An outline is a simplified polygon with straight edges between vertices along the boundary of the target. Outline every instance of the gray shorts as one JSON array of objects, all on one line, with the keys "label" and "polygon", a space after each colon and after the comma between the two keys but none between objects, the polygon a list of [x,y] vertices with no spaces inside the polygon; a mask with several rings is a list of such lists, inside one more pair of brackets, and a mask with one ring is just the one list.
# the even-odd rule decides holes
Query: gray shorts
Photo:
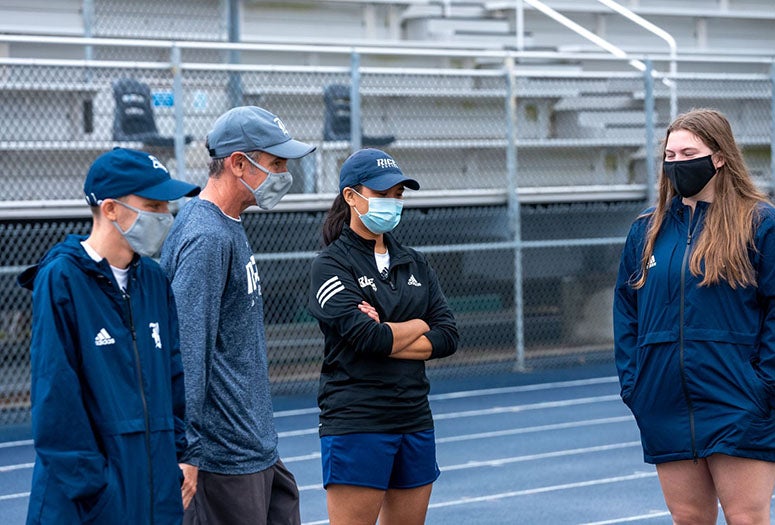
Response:
[{"label": "gray shorts", "polygon": [[239,525],[243,524],[268,525],[300,525],[299,494],[294,477],[287,469],[279,459],[274,465],[263,471],[257,473],[244,475],[224,475],[199,470],[196,493],[184,515],[183,525]]}]

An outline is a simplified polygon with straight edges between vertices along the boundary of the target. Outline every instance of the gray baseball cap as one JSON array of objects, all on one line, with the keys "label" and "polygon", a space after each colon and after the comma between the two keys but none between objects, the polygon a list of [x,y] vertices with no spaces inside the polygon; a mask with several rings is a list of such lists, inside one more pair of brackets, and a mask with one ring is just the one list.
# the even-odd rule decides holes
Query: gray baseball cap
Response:
[{"label": "gray baseball cap", "polygon": [[211,158],[224,158],[235,152],[264,151],[281,158],[290,159],[296,159],[304,156],[315,150],[315,146],[292,139],[287,129],[279,117],[262,108],[254,106],[241,106],[229,110],[217,119],[207,136],[206,146]]}]

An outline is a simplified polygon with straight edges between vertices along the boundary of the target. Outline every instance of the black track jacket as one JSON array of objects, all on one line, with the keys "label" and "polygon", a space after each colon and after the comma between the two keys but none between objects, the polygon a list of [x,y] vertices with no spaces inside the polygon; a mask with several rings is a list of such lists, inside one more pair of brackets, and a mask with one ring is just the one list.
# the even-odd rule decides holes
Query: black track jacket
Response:
[{"label": "black track jacket", "polygon": [[[383,278],[379,275],[374,256],[374,242],[362,238],[345,225],[339,238],[318,255],[312,265],[309,310],[318,321],[325,338],[324,359],[319,386],[320,436],[367,432],[386,433],[409,433],[433,429],[433,422],[427,397],[429,390],[424,361],[389,358],[393,342],[392,331],[384,322],[401,322],[413,319],[423,319],[431,328],[425,335],[433,345],[431,359],[449,356],[455,352],[459,338],[454,318],[441,289],[436,274],[423,255],[416,251],[402,246],[389,234],[383,235],[390,255],[389,275]],[[377,309],[381,323],[376,323],[356,307],[364,300]]]}]

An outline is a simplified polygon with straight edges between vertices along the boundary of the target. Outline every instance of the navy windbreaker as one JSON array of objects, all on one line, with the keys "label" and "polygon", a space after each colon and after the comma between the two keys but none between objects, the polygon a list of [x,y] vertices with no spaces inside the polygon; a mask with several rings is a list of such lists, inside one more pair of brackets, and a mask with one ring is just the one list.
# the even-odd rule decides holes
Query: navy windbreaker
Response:
[{"label": "navy windbreaker", "polygon": [[754,238],[755,249],[748,252],[756,275],[757,285],[733,289],[725,282],[712,286],[697,286],[702,278],[693,276],[689,269],[690,257],[702,228],[709,203],[698,202],[694,212],[677,197],[671,204],[656,241],[645,285],[637,291],[629,285],[639,274],[649,217],[639,217],[631,228],[622,254],[614,299],[615,356],[623,400],[633,412],[640,429],[645,461],[651,463],[706,457],[714,453],[775,461],[775,288],[775,209],[768,205],[759,205]]},{"label": "navy windbreaker", "polygon": [[27,523],[173,524],[182,521],[181,474],[176,458],[185,449],[183,372],[179,351],[176,310],[169,284],[161,268],[151,259],[136,257],[130,265],[127,295],[119,290],[106,259],[95,263],[80,244],[82,237],[71,236],[48,252],[39,265],[29,268],[19,278],[20,285],[33,290],[33,325],[31,351],[32,383],[32,419],[36,456]]}]

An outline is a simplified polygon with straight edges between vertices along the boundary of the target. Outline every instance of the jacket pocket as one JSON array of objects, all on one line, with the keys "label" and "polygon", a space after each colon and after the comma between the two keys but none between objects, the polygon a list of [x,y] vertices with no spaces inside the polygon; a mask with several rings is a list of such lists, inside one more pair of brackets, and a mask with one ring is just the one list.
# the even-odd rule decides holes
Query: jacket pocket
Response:
[{"label": "jacket pocket", "polygon": [[116,523],[122,515],[118,493],[119,491],[118,482],[115,476],[113,467],[109,464],[108,469],[107,484],[100,494],[92,498],[88,498],[92,501],[82,501],[78,503],[79,510],[83,524],[89,524]]},{"label": "jacket pocket", "polygon": [[762,378],[762,373],[759,366],[759,357],[754,357],[750,359],[750,370],[753,376],[752,384],[754,385],[754,390],[752,393],[752,397],[757,406],[760,410],[760,417],[769,417],[771,410],[771,404],[770,397],[768,393],[768,389],[765,382]]}]

